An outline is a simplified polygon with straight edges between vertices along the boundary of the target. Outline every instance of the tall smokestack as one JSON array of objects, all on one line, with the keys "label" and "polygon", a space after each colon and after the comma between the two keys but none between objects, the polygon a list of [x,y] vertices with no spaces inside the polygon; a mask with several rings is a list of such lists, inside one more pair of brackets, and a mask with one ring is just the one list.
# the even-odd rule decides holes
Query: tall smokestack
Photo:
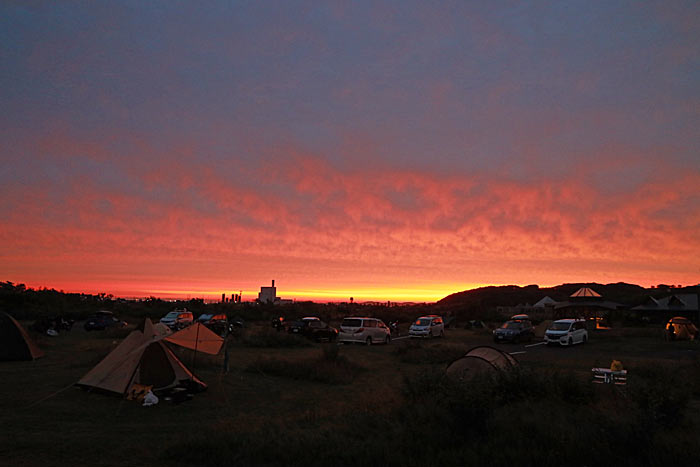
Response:
[{"label": "tall smokestack", "polygon": [[275,281],[273,278],[272,283],[272,287],[276,286],[275,285]]}]

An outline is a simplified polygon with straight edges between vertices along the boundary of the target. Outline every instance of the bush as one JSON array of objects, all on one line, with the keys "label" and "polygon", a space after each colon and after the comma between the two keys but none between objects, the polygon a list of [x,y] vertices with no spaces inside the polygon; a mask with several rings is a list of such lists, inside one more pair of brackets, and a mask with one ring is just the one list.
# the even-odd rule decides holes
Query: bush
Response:
[{"label": "bush", "polygon": [[686,379],[694,369],[682,370],[676,367],[670,367],[662,365],[643,365],[630,370],[631,379],[628,387],[630,400],[634,402],[639,410],[640,424],[650,431],[655,431],[662,427],[675,427],[682,423],[693,389],[693,381]]}]

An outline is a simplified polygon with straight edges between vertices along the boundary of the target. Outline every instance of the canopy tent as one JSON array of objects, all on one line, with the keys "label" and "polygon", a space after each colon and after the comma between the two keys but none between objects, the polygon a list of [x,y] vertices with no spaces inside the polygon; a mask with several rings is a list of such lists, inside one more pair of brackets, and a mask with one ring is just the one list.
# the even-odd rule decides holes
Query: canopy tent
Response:
[{"label": "canopy tent", "polygon": [[473,348],[462,357],[454,361],[447,367],[446,372],[447,376],[455,379],[462,380],[469,379],[478,373],[509,369],[519,365],[514,357],[498,349],[488,346],[481,346]]},{"label": "canopy tent", "polygon": [[0,361],[34,360],[45,355],[33,341],[29,336],[26,331],[13,317],[4,312],[0,314]]},{"label": "canopy tent", "polygon": [[94,388],[126,395],[135,384],[147,386],[153,386],[154,391],[174,387],[183,382],[193,382],[205,389],[207,385],[193,375],[166,345],[162,342],[164,338],[147,318],[144,326],[144,331],[134,330],[110,353],[82,378],[78,381],[77,385],[88,388]]},{"label": "canopy tent", "polygon": [[166,337],[165,340],[183,347],[197,351],[213,355],[217,355],[223,345],[224,339],[199,322],[198,322],[190,326],[172,334]]}]

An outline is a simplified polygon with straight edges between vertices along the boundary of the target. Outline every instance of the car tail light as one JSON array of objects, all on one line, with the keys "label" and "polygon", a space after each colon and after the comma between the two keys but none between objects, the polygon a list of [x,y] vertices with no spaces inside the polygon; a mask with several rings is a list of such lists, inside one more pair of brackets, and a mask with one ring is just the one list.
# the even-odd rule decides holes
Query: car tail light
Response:
[{"label": "car tail light", "polygon": [[364,331],[364,328],[360,328],[356,330],[355,333],[360,333]]}]

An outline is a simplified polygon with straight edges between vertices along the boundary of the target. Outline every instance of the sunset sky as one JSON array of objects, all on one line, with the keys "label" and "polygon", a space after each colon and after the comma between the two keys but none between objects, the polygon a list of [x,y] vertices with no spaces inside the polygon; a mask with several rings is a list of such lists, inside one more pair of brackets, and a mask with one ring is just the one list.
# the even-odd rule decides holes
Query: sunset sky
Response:
[{"label": "sunset sky", "polygon": [[282,298],[433,301],[451,293],[482,285],[622,281],[640,284],[700,284],[700,1],[417,2],[404,1],[51,2],[1,2],[0,17],[0,279],[69,291],[104,292],[120,296],[211,297],[242,290],[247,301],[274,278]]}]

